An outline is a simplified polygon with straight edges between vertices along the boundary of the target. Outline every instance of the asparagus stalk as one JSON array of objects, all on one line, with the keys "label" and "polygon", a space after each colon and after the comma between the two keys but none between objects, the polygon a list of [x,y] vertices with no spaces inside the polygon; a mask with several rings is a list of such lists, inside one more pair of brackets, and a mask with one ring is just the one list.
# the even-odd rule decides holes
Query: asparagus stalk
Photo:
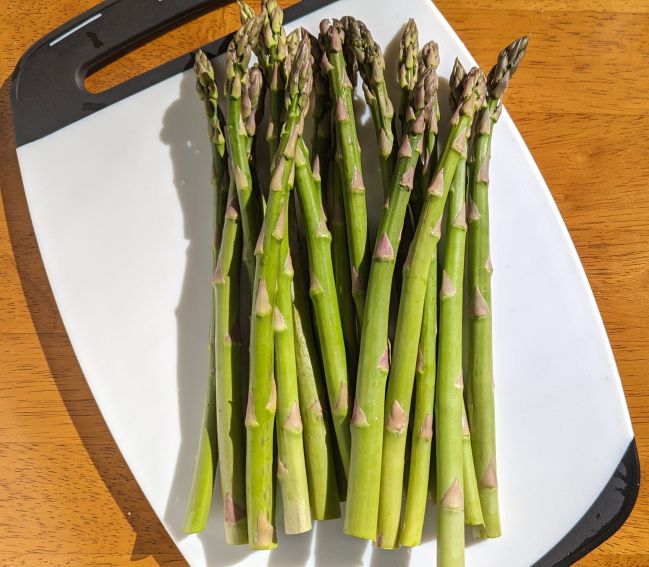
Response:
[{"label": "asparagus stalk", "polygon": [[239,29],[228,46],[226,68],[226,79],[227,112],[226,114],[228,147],[232,164],[232,176],[235,182],[240,205],[243,233],[243,259],[250,281],[254,280],[255,270],[254,249],[261,226],[262,214],[262,203],[260,197],[254,193],[249,158],[249,151],[251,144],[242,115],[242,94],[246,92],[249,79],[248,70],[252,48],[256,44],[263,21],[259,18],[250,18]]},{"label": "asparagus stalk", "polygon": [[289,188],[292,183],[295,149],[302,131],[312,85],[312,71],[308,41],[303,39],[292,65],[286,91],[287,119],[282,129],[279,146],[273,163],[269,197],[256,251],[257,265],[253,294],[253,312],[250,343],[250,375],[247,414],[246,491],[248,510],[248,529],[251,547],[258,549],[269,549],[276,546],[276,538],[273,523],[273,430],[276,407],[276,388],[273,373],[273,312],[275,307],[276,283],[279,267],[280,249],[285,230],[285,207]]},{"label": "asparagus stalk", "polygon": [[331,252],[331,235],[327,226],[325,214],[314,181],[309,163],[309,152],[303,139],[299,138],[295,159],[297,190],[306,230],[311,279],[309,292],[311,297],[321,351],[330,406],[338,445],[344,470],[347,476],[349,463],[350,441],[349,425],[351,416],[345,347],[335,285]]},{"label": "asparagus stalk", "polygon": [[[303,433],[312,519],[319,520],[331,519],[340,517],[340,510],[331,432],[325,414],[327,401],[316,339],[313,331],[307,286],[304,276],[306,269],[303,265],[299,248],[294,245],[292,253],[294,267],[293,294],[293,319],[295,338],[295,350],[300,408],[304,428]],[[298,242],[297,224],[291,223],[289,228],[290,236],[293,242]],[[295,201],[291,199],[290,206],[294,209]],[[295,214],[291,213],[288,218],[295,218]]]},{"label": "asparagus stalk", "polygon": [[[425,513],[426,499],[429,483],[433,428],[433,416],[436,370],[437,308],[437,248],[434,248],[428,275],[420,340],[415,375],[415,407],[406,500],[400,540],[401,545],[412,546],[418,545],[421,541]],[[436,146],[439,116],[438,94],[436,90],[433,99],[433,108],[430,119],[426,123],[423,148],[416,174],[414,187],[410,202],[415,222],[417,222],[425,189],[429,186],[432,173],[437,163],[437,150]],[[425,73],[430,67],[435,71],[439,62],[437,43],[431,41],[422,48],[419,60],[419,73]]]},{"label": "asparagus stalk", "polygon": [[317,38],[305,31],[311,42],[312,55],[314,62],[314,85],[313,130],[311,145],[313,156],[312,169],[328,218],[331,214],[330,202],[331,196],[327,194],[328,200],[323,193],[323,188],[325,192],[329,186],[329,172],[332,155],[331,128],[331,101],[327,79],[320,66],[322,55],[321,48]]},{"label": "asparagus stalk", "polygon": [[[462,155],[459,160],[450,191],[447,219],[447,240],[440,292],[440,330],[438,364],[438,386],[436,407],[438,506],[438,562],[442,565],[464,565],[464,525],[467,488],[464,483],[464,470],[473,463],[465,463],[463,451],[463,413],[462,326],[464,254],[466,235],[466,155]],[[451,80],[451,99],[457,98],[456,92],[462,88],[461,84],[455,89],[456,81]],[[456,63],[454,75],[463,75],[463,69]]]},{"label": "asparagus stalk", "polygon": [[487,106],[478,114],[476,136],[473,151],[473,164],[469,187],[468,228],[468,287],[471,299],[469,317],[468,408],[472,447],[485,526],[481,533],[482,537],[499,537],[501,533],[498,500],[493,382],[491,285],[492,266],[490,257],[488,196],[490,147],[493,128],[498,119],[501,108],[500,100],[526,51],[528,38],[523,37],[515,41],[500,52],[497,63],[488,75],[488,91]]},{"label": "asparagus stalk", "polygon": [[[407,430],[414,378],[417,371],[416,364],[407,365],[404,360],[398,360],[395,341],[394,359],[385,402],[386,420],[383,433],[383,447],[381,481],[377,535],[377,542],[384,548],[394,548],[399,546],[399,532],[405,457],[407,445]],[[414,442],[420,441],[429,445],[432,434],[432,408],[429,408],[430,425],[427,424],[425,414],[418,430],[413,429]],[[424,133],[432,128],[431,123],[437,120],[434,106],[435,96],[430,92],[429,107],[424,126]],[[437,85],[436,69],[432,66],[424,70],[433,85]],[[417,336],[414,347],[418,359],[417,345],[421,338]],[[427,350],[434,349],[434,344],[426,345]],[[404,277],[408,267],[404,265],[403,271]],[[417,473],[421,475],[421,462]],[[431,268],[426,267],[430,278]],[[405,338],[402,334],[394,340]],[[397,333],[399,330],[399,320],[397,320]],[[421,138],[421,148],[425,139]],[[429,396],[433,394],[434,392],[427,392]],[[410,371],[410,375],[405,374]]]},{"label": "asparagus stalk", "polygon": [[274,156],[278,146],[281,126],[283,122],[285,110],[284,105],[284,87],[283,66],[286,59],[286,37],[283,25],[283,11],[279,6],[276,0],[262,0],[262,13],[264,17],[264,23],[262,33],[260,37],[260,60],[266,72],[266,79],[269,86],[269,102],[270,112],[266,139],[269,145],[270,155]]},{"label": "asparagus stalk", "polygon": [[[390,483],[402,485],[403,467],[398,464],[403,458],[405,447],[405,424],[407,424],[423,316],[427,279],[423,274],[428,274],[440,231],[440,221],[451,182],[461,157],[466,155],[467,140],[477,100],[483,98],[479,71],[474,71],[467,82],[462,101],[452,118],[451,131],[435,175],[428,189],[421,216],[403,270],[403,283],[393,350],[393,362],[386,404],[388,415],[385,425],[383,465],[381,485],[385,490],[382,498],[381,525],[384,531],[378,534],[384,538],[388,535],[393,539],[395,518],[398,526],[398,512],[400,500],[395,499],[394,491],[389,493]],[[428,72],[435,77],[433,69]]]},{"label": "asparagus stalk", "polygon": [[275,349],[275,373],[277,381],[278,401],[276,420],[278,456],[277,475],[281,490],[284,515],[284,527],[287,534],[302,533],[311,530],[311,520],[308,485],[302,434],[303,428],[299,403],[294,337],[292,295],[293,269],[289,247],[289,231],[285,230],[280,252],[280,269],[277,286],[277,304],[274,311]]},{"label": "asparagus stalk", "polygon": [[214,346],[216,357],[216,389],[215,393],[219,452],[221,458],[219,467],[224,514],[226,543],[231,544],[243,544],[248,542],[246,521],[245,476],[245,431],[243,425],[243,404],[241,382],[241,364],[240,359],[241,343],[239,325],[240,262],[242,245],[241,220],[235,186],[231,181],[221,248],[213,278],[213,285],[216,299],[215,310],[215,335]]},{"label": "asparagus stalk", "polygon": [[416,84],[418,76],[418,54],[419,50],[418,37],[418,31],[415,21],[411,17],[406,24],[400,41],[398,67],[398,80],[401,91],[401,96],[399,110],[399,116],[401,124],[402,135],[405,135],[406,127],[409,119],[407,115],[408,103],[411,94]]},{"label": "asparagus stalk", "polygon": [[[408,125],[408,135],[403,139],[393,177],[390,196],[383,211],[372,261],[367,298],[368,308],[365,312],[363,320],[356,394],[352,419],[352,449],[344,530],[347,534],[367,539],[376,539],[380,488],[383,417],[386,378],[389,370],[388,332],[389,304],[396,253],[413,184],[415,169],[421,148],[425,121],[432,111],[432,95],[437,86],[436,75],[431,72],[420,78],[409,105],[409,114],[413,116]],[[399,421],[400,416],[395,414],[388,422],[405,432],[407,427],[407,421]]]},{"label": "asparagus stalk", "polygon": [[[424,134],[424,147],[421,156],[412,196],[410,200],[410,205],[415,225],[419,218],[425,194],[426,189],[430,183],[432,175],[435,170],[438,158],[437,149],[437,144],[439,113],[438,92],[434,96],[433,107],[434,119],[430,119]],[[439,53],[438,46],[433,40],[424,45],[420,53],[418,63],[419,72],[424,72],[431,67],[436,70],[439,64]]]},{"label": "asparagus stalk", "polygon": [[[214,408],[215,378],[214,335],[215,331],[214,308],[212,308],[208,346],[209,356],[208,382],[204,402],[201,432],[192,485],[185,520],[184,529],[186,533],[194,533],[202,531],[206,524],[209,512],[218,457],[216,433],[216,413]],[[222,228],[224,224],[228,182],[227,157],[222,125],[223,119],[219,112],[218,103],[218,91],[211,63],[203,51],[197,50],[195,61],[196,87],[198,95],[204,104],[208,125],[208,133],[212,150],[213,220],[212,271],[216,266],[216,261],[221,241]],[[212,307],[215,300],[212,294]]]},{"label": "asparagus stalk", "polygon": [[465,524],[475,526],[484,526],[484,521],[480,501],[477,479],[471,445],[471,435],[465,405],[463,400],[462,409],[462,444],[463,466],[464,506],[464,518]]},{"label": "asparagus stalk", "polygon": [[324,19],[320,25],[320,40],[324,47],[321,67],[328,76],[334,111],[336,138],[341,154],[340,164],[352,283],[352,294],[355,302],[358,318],[362,321],[369,270],[369,257],[367,215],[365,196],[365,188],[362,174],[361,153],[356,131],[353,104],[353,87],[347,72],[345,59],[342,51],[344,36],[342,24],[336,20],[332,23]]},{"label": "asparagus stalk", "polygon": [[393,119],[394,115],[394,109],[388,94],[384,75],[385,63],[380,46],[375,41],[366,25],[362,22],[351,17],[344,17],[342,21],[345,31],[345,47],[347,59],[354,59],[357,63],[362,80],[365,99],[371,111],[378,147],[379,163],[383,182],[384,198],[388,197],[396,160],[397,151]]}]

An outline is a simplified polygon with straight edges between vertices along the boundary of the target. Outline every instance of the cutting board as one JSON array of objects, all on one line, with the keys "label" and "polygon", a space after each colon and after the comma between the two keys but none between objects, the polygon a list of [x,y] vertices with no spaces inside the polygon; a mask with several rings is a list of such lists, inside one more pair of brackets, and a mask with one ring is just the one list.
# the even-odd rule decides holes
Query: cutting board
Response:
[{"label": "cutting board", "polygon": [[[111,0],[103,3],[39,40],[22,58],[13,77],[12,96],[18,157],[29,208],[44,263],[61,316],[91,390],[119,448],[155,511],[191,565],[266,564],[429,565],[435,556],[434,508],[429,508],[424,546],[389,553],[342,535],[340,522],[319,523],[311,534],[280,538],[280,548],[269,553],[225,546],[218,497],[204,535],[184,536],[181,527],[193,470],[208,360],[206,345],[209,324],[211,196],[209,183],[210,153],[202,107],[196,99],[190,54],[100,94],[89,94],[83,87],[84,76],[145,39],[221,3],[213,0]],[[639,467],[633,434],[617,370],[597,307],[572,242],[540,173],[506,110],[495,132],[492,171],[494,342],[503,538],[468,545],[467,565],[485,566],[568,565],[610,536],[628,517],[638,492]],[[422,44],[432,38],[440,44],[442,92],[456,56],[468,67],[475,62],[452,29],[429,0],[410,0],[408,4],[370,0],[304,1],[286,10],[287,28],[303,25],[314,32],[321,18],[354,15],[365,21],[385,50],[389,76],[394,76],[398,38],[407,16],[416,18]],[[360,104],[359,133],[371,204],[378,202],[381,186],[370,116]],[[205,47],[222,77],[225,37]]]}]

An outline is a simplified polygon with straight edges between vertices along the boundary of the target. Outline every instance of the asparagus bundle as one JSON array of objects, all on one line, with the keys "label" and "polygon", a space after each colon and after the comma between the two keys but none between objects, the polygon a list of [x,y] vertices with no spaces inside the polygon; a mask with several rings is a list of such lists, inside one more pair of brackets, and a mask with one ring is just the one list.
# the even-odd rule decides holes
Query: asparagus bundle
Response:
[{"label": "asparagus bundle", "polygon": [[[339,517],[339,496],[347,496],[344,531],[387,548],[420,543],[430,476],[434,476],[438,506],[438,559],[441,566],[463,565],[465,523],[480,526],[483,537],[500,535],[496,479],[487,190],[491,135],[501,109],[500,100],[528,45],[524,37],[502,51],[487,80],[477,67],[468,73],[456,62],[449,84],[453,112],[449,136],[438,160],[438,45],[429,41],[419,53],[417,27],[410,19],[401,38],[398,79],[401,92],[399,115],[402,139],[396,144],[394,113],[388,94],[382,52],[364,23],[350,17],[322,22],[318,41],[301,28],[286,36],[282,12],[275,0],[264,0],[260,17],[240,1],[242,24],[227,49],[224,117],[220,114],[214,72],[202,51],[196,57],[197,84],[208,118],[214,176],[213,307],[209,377],[200,446],[185,528],[189,533],[204,528],[211,497],[218,444],[227,543],[246,543],[256,550],[276,547],[274,482],[280,483],[286,534],[308,531],[313,520]],[[367,213],[352,95],[357,72],[362,78],[365,101],[372,114],[385,200],[371,262],[368,253]],[[239,310],[241,259],[252,283],[248,400],[244,418],[241,380]],[[255,132],[261,118],[266,86],[269,94],[270,181],[265,201],[256,174]],[[469,361],[466,406],[463,395],[462,342],[464,251],[468,250]],[[387,343],[393,279],[405,250],[394,345]],[[440,288],[437,279],[437,247],[447,200],[446,244]],[[304,124],[315,82],[314,128],[309,149],[304,137]],[[299,200],[308,258],[302,259],[295,202]],[[345,473],[336,480],[335,439]],[[406,452],[410,453],[410,468],[404,488]],[[401,517],[402,490],[406,488],[406,505]],[[347,373],[357,371],[356,389]],[[260,63],[249,66],[253,49]],[[415,385],[414,416],[410,410]],[[436,458],[432,451],[434,422]]]},{"label": "asparagus bundle", "polygon": [[[214,312],[215,298],[213,293],[208,347],[209,357],[208,381],[204,401],[201,432],[191,491],[188,504],[184,526],[185,533],[194,533],[202,531],[206,525],[211,503],[214,479],[218,458],[216,412],[214,407],[215,399],[215,356],[214,347],[215,325]],[[218,107],[218,90],[215,80],[213,66],[203,51],[199,50],[196,56],[194,67],[197,93],[204,104],[212,153],[213,214],[212,271],[216,268],[225,216],[225,211],[229,181],[225,140],[223,135],[224,121]]]},{"label": "asparagus bundle", "polygon": [[500,100],[526,51],[528,39],[524,36],[512,43],[500,52],[497,63],[489,73],[487,83],[488,94],[486,107],[480,111],[477,121],[476,138],[473,150],[473,164],[469,186],[468,227],[468,280],[471,305],[469,315],[468,412],[472,434],[471,439],[484,522],[483,537],[498,537],[501,533],[498,500],[495,443],[495,416],[493,386],[491,289],[491,275],[493,270],[490,256],[488,195],[489,177],[489,162],[491,150],[491,134],[500,114],[501,108]]},{"label": "asparagus bundle", "polygon": [[[387,340],[390,296],[397,249],[414,180],[414,174],[421,147],[425,123],[432,113],[432,94],[437,87],[436,76],[432,71],[419,79],[408,107],[412,117],[408,125],[408,135],[403,139],[393,177],[390,195],[382,215],[371,267],[367,298],[369,308],[365,311],[361,333],[361,344],[356,394],[352,419],[352,450],[344,529],[347,534],[368,539],[376,538],[380,481],[384,393],[386,379],[389,369],[389,353]],[[398,412],[390,420],[390,425],[405,432],[408,421],[403,422],[404,415]]]}]

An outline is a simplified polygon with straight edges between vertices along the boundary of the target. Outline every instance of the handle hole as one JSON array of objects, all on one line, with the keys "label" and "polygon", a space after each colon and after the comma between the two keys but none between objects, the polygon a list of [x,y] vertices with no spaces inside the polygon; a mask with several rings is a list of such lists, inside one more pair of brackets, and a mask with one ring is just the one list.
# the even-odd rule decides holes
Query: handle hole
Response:
[{"label": "handle hole", "polygon": [[[91,71],[84,79],[84,86],[90,93],[99,94],[185,54],[237,29],[239,22],[239,13],[237,4],[232,2],[215,10],[199,15],[179,26],[156,35],[115,58],[109,60]],[[260,0],[250,2],[254,9],[259,12]],[[83,29],[77,33],[85,33]]]}]

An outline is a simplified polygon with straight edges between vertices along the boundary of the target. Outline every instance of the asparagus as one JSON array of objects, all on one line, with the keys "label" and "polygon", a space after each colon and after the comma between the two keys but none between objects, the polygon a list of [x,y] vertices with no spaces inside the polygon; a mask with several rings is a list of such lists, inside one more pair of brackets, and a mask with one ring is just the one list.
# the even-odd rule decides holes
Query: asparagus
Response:
[{"label": "asparagus", "polygon": [[314,85],[313,130],[311,145],[313,156],[312,170],[320,193],[327,216],[331,216],[331,195],[324,196],[323,192],[329,187],[329,172],[332,155],[331,130],[331,99],[329,95],[327,79],[320,66],[322,55],[321,48],[317,38],[305,32],[310,39],[314,66],[313,74],[314,80]]},{"label": "asparagus", "polygon": [[[418,221],[424,199],[425,193],[437,164],[437,142],[439,115],[438,92],[434,96],[434,118],[429,123],[424,134],[424,147],[420,158],[420,162],[410,202],[414,223]],[[420,53],[418,63],[419,72],[424,72],[431,67],[436,70],[439,64],[439,55],[438,46],[433,40],[424,45]]]},{"label": "asparagus", "polygon": [[498,119],[501,108],[500,100],[526,51],[528,38],[522,36],[500,52],[497,63],[489,73],[487,83],[488,91],[487,106],[478,114],[469,192],[468,219],[468,287],[471,299],[469,317],[468,408],[472,447],[485,526],[481,533],[482,537],[498,537],[501,533],[498,500],[493,382],[491,285],[492,266],[490,256],[488,195],[490,146],[493,128]]},{"label": "asparagus", "polygon": [[[405,457],[407,446],[407,429],[414,378],[417,370],[415,364],[403,364],[407,361],[398,359],[397,345],[395,341],[393,364],[385,401],[385,413],[387,417],[383,433],[383,447],[381,481],[377,535],[377,541],[383,548],[394,548],[399,546],[399,532]],[[429,106],[424,125],[424,133],[432,128],[432,123],[437,121],[436,109],[434,105],[437,82],[437,76],[434,66],[421,70],[428,75],[430,81],[435,87],[427,99]],[[420,441],[430,447],[430,440],[432,436],[432,406],[429,410],[430,418],[430,427],[426,422],[425,414],[418,430],[413,430],[414,441],[421,437]],[[417,336],[414,345],[415,357],[418,358],[417,345],[421,337]],[[395,336],[395,340],[406,339],[403,334]],[[426,345],[427,350],[434,349],[434,344]],[[404,262],[403,272],[405,277],[407,267]],[[431,268],[427,266],[427,272],[431,277]],[[420,149],[423,147],[423,136],[420,141]],[[397,333],[401,322],[397,319]],[[419,461],[419,475],[423,464]],[[429,397],[433,395],[434,390],[428,392]],[[435,328],[432,332],[434,341]]]},{"label": "asparagus", "polygon": [[[214,408],[215,380],[214,336],[215,330],[214,309],[212,308],[208,346],[209,360],[208,381],[204,401],[201,432],[193,479],[184,526],[185,533],[194,533],[202,531],[206,524],[209,512],[218,457],[216,434],[216,413]],[[194,67],[197,93],[204,104],[208,125],[208,133],[212,150],[213,218],[212,271],[216,266],[216,260],[220,246],[222,229],[224,223],[228,184],[227,157],[222,125],[223,120],[218,107],[218,91],[211,62],[201,49],[196,54]],[[212,293],[212,306],[215,300]]]},{"label": "asparagus", "polygon": [[321,67],[328,77],[334,110],[334,117],[337,143],[341,153],[340,164],[349,252],[353,296],[359,320],[362,320],[369,270],[369,253],[365,188],[362,174],[361,153],[356,131],[353,104],[353,87],[347,72],[345,59],[342,50],[344,39],[344,31],[341,23],[335,19],[333,23],[324,19],[320,25],[320,40],[324,47],[321,63]]},{"label": "asparagus", "polygon": [[258,54],[266,73],[266,79],[269,86],[269,100],[270,112],[266,139],[269,145],[270,155],[274,157],[279,141],[280,130],[284,116],[284,89],[283,66],[286,59],[286,37],[283,25],[283,11],[279,6],[276,0],[262,0],[262,11],[264,18],[263,30],[260,39],[260,50]]},{"label": "asparagus", "polygon": [[311,521],[307,475],[303,443],[303,428],[299,404],[293,321],[292,296],[293,269],[289,247],[289,231],[285,230],[280,252],[280,272],[278,276],[276,306],[274,312],[275,346],[275,371],[278,392],[276,421],[277,425],[277,444],[278,452],[277,475],[281,490],[284,515],[284,527],[287,534],[302,533],[311,529]]},{"label": "asparagus", "polygon": [[[398,245],[421,147],[425,121],[432,111],[432,95],[437,87],[436,74],[430,72],[420,78],[409,104],[409,113],[413,116],[408,125],[408,135],[403,139],[393,177],[390,196],[383,211],[372,261],[367,298],[368,309],[364,312],[356,393],[352,418],[352,449],[344,530],[347,534],[367,539],[374,539],[377,535],[377,522],[381,469],[383,410],[386,378],[389,370],[388,331],[389,305],[395,261],[395,251]],[[389,423],[405,432],[408,421],[397,423],[399,417],[395,414]]]},{"label": "asparagus", "polygon": [[248,510],[248,529],[251,547],[258,549],[269,549],[276,546],[276,538],[273,523],[273,429],[276,406],[276,388],[273,373],[273,316],[281,242],[285,231],[285,207],[289,188],[292,184],[295,150],[297,141],[303,130],[304,118],[307,111],[312,84],[312,71],[308,40],[304,39],[301,43],[292,65],[286,91],[286,121],[283,127],[277,152],[273,161],[269,197],[256,251],[257,267],[254,281],[253,302],[254,307],[251,327],[250,350],[250,378],[246,418],[247,438],[246,467],[246,491]]},{"label": "asparagus", "polygon": [[418,31],[415,21],[411,17],[408,21],[405,27],[400,41],[398,67],[398,80],[401,91],[401,95],[399,113],[402,135],[405,135],[406,127],[408,120],[407,114],[408,104],[411,93],[415,87],[418,76],[418,53],[419,49],[418,40]]},{"label": "asparagus", "polygon": [[[447,240],[440,292],[440,327],[436,407],[438,507],[438,562],[442,565],[464,565],[464,531],[465,505],[469,503],[465,498],[464,472],[471,463],[464,463],[463,444],[463,407],[462,334],[462,299],[464,263],[464,251],[466,236],[466,154],[460,157],[451,187],[447,217]],[[455,99],[462,86],[451,79],[451,100]],[[454,76],[464,75],[463,69],[456,63]]]},{"label": "asparagus", "polygon": [[226,74],[227,116],[227,139],[232,167],[232,176],[235,182],[241,211],[243,234],[243,259],[250,281],[254,280],[255,271],[254,248],[261,227],[262,213],[262,203],[260,197],[253,192],[253,181],[248,156],[251,143],[242,116],[242,94],[246,91],[249,78],[248,71],[252,48],[256,44],[263,21],[259,18],[249,18],[236,33],[227,50]]},{"label": "asparagus", "polygon": [[[415,407],[406,500],[400,538],[400,544],[408,546],[418,545],[421,541],[425,513],[426,497],[429,484],[433,426],[433,415],[436,369],[437,307],[437,250],[434,248],[428,275],[421,331],[415,376]],[[413,192],[410,202],[415,223],[418,219],[425,190],[430,183],[432,173],[437,163],[437,150],[436,146],[439,116],[438,94],[436,90],[433,99],[433,110],[425,128],[423,150],[417,170]],[[431,41],[422,48],[419,60],[419,73],[425,73],[430,67],[435,71],[439,62],[437,43]]]},{"label": "asparagus", "polygon": [[219,468],[224,509],[225,535],[227,544],[243,544],[248,542],[246,521],[245,476],[245,433],[243,425],[243,407],[241,377],[239,315],[240,263],[242,245],[241,224],[238,201],[234,182],[231,181],[221,247],[213,279],[213,285],[216,299],[215,310],[215,335],[214,346],[216,357],[216,389],[215,394],[219,453],[221,457]]},{"label": "asparagus", "polygon": [[344,470],[347,476],[349,462],[350,440],[349,424],[351,416],[345,347],[336,292],[331,252],[331,238],[321,200],[316,189],[309,163],[309,152],[303,139],[299,138],[295,161],[297,190],[306,230],[311,279],[309,292],[312,300],[317,332],[320,344],[327,389],[336,437]]},{"label": "asparagus", "polygon": [[484,521],[480,502],[478,486],[473,457],[471,443],[471,435],[465,405],[463,400],[462,407],[462,415],[461,419],[462,431],[463,478],[464,496],[464,518],[465,524],[475,526],[484,526]]},{"label": "asparagus", "polygon": [[[317,344],[313,330],[306,282],[304,278],[306,270],[303,266],[299,249],[296,245],[292,253],[294,267],[293,294],[293,319],[295,338],[295,350],[300,408],[304,428],[303,433],[312,519],[323,520],[340,517],[340,511],[331,433],[325,414],[327,403]],[[293,242],[298,242],[297,224],[293,223],[289,227],[290,237]],[[292,198],[290,205],[294,209],[295,202]],[[291,213],[290,218],[296,216]]]},{"label": "asparagus", "polygon": [[365,99],[371,111],[378,145],[378,152],[385,199],[389,196],[390,186],[396,161],[396,151],[395,136],[393,120],[394,114],[393,106],[388,94],[384,75],[385,63],[380,46],[375,41],[366,25],[362,22],[351,17],[346,17],[342,19],[345,30],[345,41],[344,45],[347,57],[356,61],[362,79]]}]

